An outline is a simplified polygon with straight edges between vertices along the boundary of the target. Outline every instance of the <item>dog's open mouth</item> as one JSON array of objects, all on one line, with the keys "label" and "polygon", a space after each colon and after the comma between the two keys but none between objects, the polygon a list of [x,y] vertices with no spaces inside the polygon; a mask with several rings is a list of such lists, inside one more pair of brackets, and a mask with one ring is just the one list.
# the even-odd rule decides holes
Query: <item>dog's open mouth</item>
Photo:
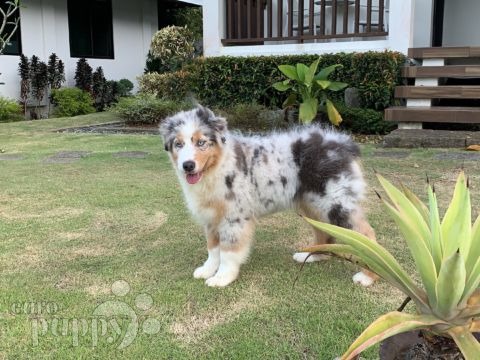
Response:
[{"label": "dog's open mouth", "polygon": [[202,176],[202,172],[197,172],[199,173],[187,173],[186,175],[186,179],[189,184],[195,184],[200,180]]}]

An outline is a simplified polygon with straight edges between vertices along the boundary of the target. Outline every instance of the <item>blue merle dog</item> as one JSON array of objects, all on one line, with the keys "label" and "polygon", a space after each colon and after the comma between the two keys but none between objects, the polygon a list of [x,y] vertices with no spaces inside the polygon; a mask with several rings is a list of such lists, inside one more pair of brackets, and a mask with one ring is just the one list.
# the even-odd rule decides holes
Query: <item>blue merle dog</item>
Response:
[{"label": "blue merle dog", "polygon": [[[266,136],[245,136],[227,131],[227,121],[206,108],[199,106],[193,110],[181,112],[164,120],[160,129],[165,145],[182,187],[188,207],[194,217],[204,228],[207,240],[208,257],[204,264],[194,271],[194,277],[205,279],[208,286],[224,287],[238,278],[240,267],[248,258],[254,233],[255,224],[258,217],[289,208],[293,208],[308,217],[358,231],[375,241],[375,233],[366,220],[360,205],[364,192],[365,184],[359,163],[359,149],[347,135],[317,126],[299,127],[291,131],[274,133]],[[354,275],[353,280],[365,286],[371,285],[376,278],[374,273],[364,270]],[[314,228],[314,244],[320,244],[334,241],[326,234]],[[309,253],[297,253],[292,257],[299,262],[304,262]],[[319,255],[308,256],[308,261],[317,261],[323,258]]]}]

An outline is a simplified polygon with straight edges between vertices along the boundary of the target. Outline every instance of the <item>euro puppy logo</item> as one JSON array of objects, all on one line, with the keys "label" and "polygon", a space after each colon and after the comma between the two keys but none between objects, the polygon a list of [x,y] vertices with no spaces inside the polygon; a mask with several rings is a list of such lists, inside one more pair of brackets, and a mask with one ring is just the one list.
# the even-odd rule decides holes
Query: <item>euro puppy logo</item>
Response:
[{"label": "euro puppy logo", "polygon": [[[165,120],[160,127],[165,146],[182,187],[187,205],[193,216],[204,228],[207,242],[208,258],[193,274],[195,278],[205,279],[208,286],[224,287],[237,279],[241,265],[245,263],[250,253],[256,221],[259,217],[290,208],[311,218],[359,231],[375,241],[375,233],[366,220],[360,205],[364,192],[365,185],[359,163],[359,149],[347,135],[315,125],[259,136],[246,136],[228,131],[226,119],[217,116],[209,109],[199,106],[193,110],[181,112]],[[377,276],[364,270],[354,275],[353,280],[365,286],[371,285]],[[317,244],[330,243],[335,240],[317,229],[313,229],[314,235],[312,243]],[[308,253],[296,253],[293,258],[300,263],[306,260]],[[317,255],[309,256],[308,261],[316,261],[324,259]]]}]

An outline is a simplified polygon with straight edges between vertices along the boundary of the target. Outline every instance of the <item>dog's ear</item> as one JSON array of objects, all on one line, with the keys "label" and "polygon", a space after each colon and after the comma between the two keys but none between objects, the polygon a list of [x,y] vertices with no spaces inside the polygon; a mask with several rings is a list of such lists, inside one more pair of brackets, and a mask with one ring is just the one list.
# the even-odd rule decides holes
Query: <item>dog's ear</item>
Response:
[{"label": "dog's ear", "polygon": [[164,147],[166,151],[171,151],[172,149],[173,142],[175,137],[175,128],[178,122],[174,115],[173,117],[169,117],[163,120],[161,124],[160,125],[160,134],[162,135],[164,143]]},{"label": "dog's ear", "polygon": [[196,114],[200,120],[204,123],[209,127],[220,134],[223,142],[223,136],[227,130],[227,122],[225,118],[216,115],[209,109],[200,105],[197,106]]}]

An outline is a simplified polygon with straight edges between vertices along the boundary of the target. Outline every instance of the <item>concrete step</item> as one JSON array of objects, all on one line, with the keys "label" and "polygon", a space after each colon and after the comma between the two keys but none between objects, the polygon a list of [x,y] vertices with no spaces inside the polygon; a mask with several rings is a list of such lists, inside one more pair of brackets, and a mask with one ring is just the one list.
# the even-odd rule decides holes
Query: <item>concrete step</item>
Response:
[{"label": "concrete step", "polygon": [[448,123],[480,123],[480,108],[476,107],[442,107],[438,106],[426,107],[402,107],[392,107],[385,109],[385,120],[387,121],[408,123],[407,122],[421,123],[425,122]]}]

